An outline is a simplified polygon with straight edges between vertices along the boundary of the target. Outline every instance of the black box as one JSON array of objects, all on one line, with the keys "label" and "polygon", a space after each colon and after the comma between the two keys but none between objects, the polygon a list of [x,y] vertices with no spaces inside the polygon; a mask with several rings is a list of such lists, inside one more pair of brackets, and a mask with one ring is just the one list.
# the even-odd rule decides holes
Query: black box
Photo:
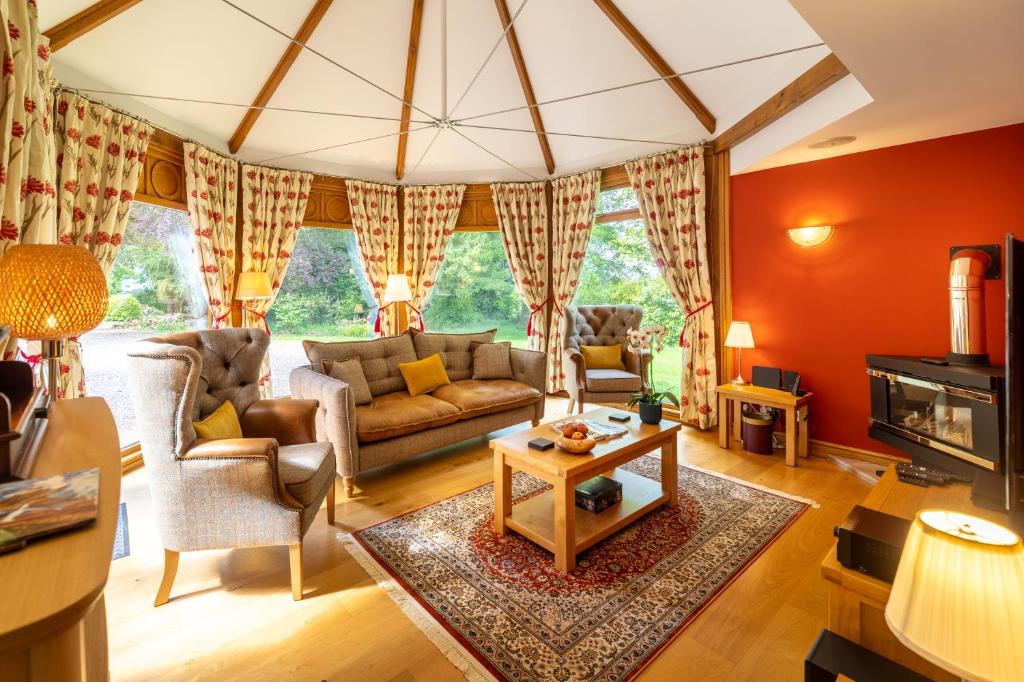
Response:
[{"label": "black box", "polygon": [[544,438],[536,438],[528,442],[529,448],[541,451],[545,451],[553,448],[555,444],[554,441]]},{"label": "black box", "polygon": [[888,582],[894,579],[905,541],[911,525],[911,521],[856,505],[842,524],[834,530],[838,539],[837,548],[837,558],[842,565]]},{"label": "black box", "polygon": [[597,476],[575,486],[575,506],[592,513],[598,513],[616,504],[622,500],[622,484],[616,480],[602,476]]}]

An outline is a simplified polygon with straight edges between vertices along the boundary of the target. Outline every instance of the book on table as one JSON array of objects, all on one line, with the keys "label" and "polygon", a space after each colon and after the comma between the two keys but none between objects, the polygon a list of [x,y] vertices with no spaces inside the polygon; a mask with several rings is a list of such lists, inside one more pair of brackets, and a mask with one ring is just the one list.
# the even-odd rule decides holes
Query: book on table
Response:
[{"label": "book on table", "polygon": [[587,419],[567,419],[551,424],[553,430],[561,434],[561,427],[567,424],[584,423],[587,427],[588,431],[587,435],[597,441],[601,441],[625,435],[629,431],[626,427],[614,425]]},{"label": "book on table", "polygon": [[95,520],[98,513],[99,468],[91,468],[43,478],[16,481],[0,485],[0,553],[19,549],[32,539],[84,525]]}]

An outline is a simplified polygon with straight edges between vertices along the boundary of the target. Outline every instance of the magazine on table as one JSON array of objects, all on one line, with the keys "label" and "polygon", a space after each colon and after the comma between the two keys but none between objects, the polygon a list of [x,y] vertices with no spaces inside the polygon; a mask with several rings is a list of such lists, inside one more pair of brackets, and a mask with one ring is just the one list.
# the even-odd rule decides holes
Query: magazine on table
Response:
[{"label": "magazine on table", "polygon": [[92,468],[43,478],[17,481],[0,485],[0,554],[22,547],[29,540],[83,525],[96,520],[98,508],[99,468]]},{"label": "magazine on table", "polygon": [[586,419],[567,419],[562,421],[551,424],[553,429],[561,435],[561,427],[566,424],[575,423],[582,423],[586,425],[588,429],[588,436],[597,441],[602,441],[628,434],[628,429],[624,427]]}]

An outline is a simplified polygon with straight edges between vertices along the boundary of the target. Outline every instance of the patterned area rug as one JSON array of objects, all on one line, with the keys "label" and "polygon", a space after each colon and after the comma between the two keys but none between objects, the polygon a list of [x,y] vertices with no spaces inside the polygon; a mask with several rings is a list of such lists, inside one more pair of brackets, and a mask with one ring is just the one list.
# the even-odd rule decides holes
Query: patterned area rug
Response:
[{"label": "patterned area rug", "polygon": [[[357,559],[437,645],[471,679],[534,680],[626,680],[636,673],[739,573],[807,508],[808,503],[681,465],[679,470],[679,507],[658,509],[578,556],[578,566],[568,575],[557,574],[550,554],[513,532],[503,537],[492,532],[493,486],[488,484],[358,532],[349,547]],[[522,500],[542,492],[551,486],[522,472],[513,479],[513,499]],[[646,455],[627,464],[624,468],[654,480],[660,480],[660,460]]]}]

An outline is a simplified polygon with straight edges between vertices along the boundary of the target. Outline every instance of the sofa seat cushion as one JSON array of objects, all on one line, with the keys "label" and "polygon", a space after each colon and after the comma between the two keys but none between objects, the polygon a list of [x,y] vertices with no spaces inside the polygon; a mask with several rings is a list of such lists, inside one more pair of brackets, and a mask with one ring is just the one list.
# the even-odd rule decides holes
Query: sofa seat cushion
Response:
[{"label": "sofa seat cushion", "polygon": [[613,369],[587,369],[586,374],[586,390],[594,392],[637,392],[641,390],[641,378],[637,375],[623,370]]},{"label": "sofa seat cushion", "polygon": [[439,388],[432,393],[434,397],[451,404],[459,410],[459,418],[465,420],[480,416],[502,412],[538,402],[543,396],[538,389],[514,380],[476,380],[468,379],[454,382]]},{"label": "sofa seat cushion", "polygon": [[356,428],[358,440],[363,443],[375,442],[410,434],[453,423],[459,420],[459,409],[450,403],[427,394],[412,396],[406,391],[399,391],[374,397],[370,404],[356,407]]},{"label": "sofa seat cushion", "polygon": [[279,447],[278,463],[281,480],[290,494],[304,507],[316,502],[316,498],[333,478],[335,474],[335,461],[332,445],[328,442],[320,442],[285,446]]}]

